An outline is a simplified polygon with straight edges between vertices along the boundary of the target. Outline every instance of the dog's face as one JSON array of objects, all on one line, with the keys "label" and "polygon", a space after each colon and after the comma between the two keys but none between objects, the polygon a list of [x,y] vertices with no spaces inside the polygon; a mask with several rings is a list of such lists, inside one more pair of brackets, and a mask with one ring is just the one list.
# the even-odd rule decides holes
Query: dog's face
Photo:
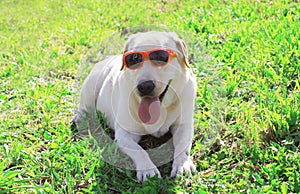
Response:
[{"label": "dog's face", "polygon": [[[139,33],[130,36],[125,44],[124,55],[127,53],[135,53],[142,54],[139,56],[128,56],[131,57],[143,57],[142,63],[136,68],[132,69],[126,67],[123,57],[123,64],[122,71],[129,76],[127,81],[134,87],[134,92],[139,99],[138,115],[141,121],[146,124],[153,124],[158,120],[160,113],[160,106],[165,96],[170,88],[170,84],[179,76],[181,76],[185,68],[188,68],[187,53],[185,44],[175,33],[157,32],[148,32],[144,33]],[[161,51],[160,49],[166,49]]]}]

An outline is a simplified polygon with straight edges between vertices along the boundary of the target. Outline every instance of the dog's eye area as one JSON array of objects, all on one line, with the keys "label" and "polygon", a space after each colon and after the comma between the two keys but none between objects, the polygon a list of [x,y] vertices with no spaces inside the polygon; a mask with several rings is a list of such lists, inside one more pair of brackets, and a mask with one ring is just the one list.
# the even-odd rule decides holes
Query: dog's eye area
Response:
[{"label": "dog's eye area", "polygon": [[127,55],[125,58],[126,63],[128,67],[133,69],[138,67],[142,61],[143,59],[143,58],[142,54],[134,53]]},{"label": "dog's eye area", "polygon": [[163,50],[160,50],[152,52],[149,54],[149,57],[152,62],[153,63],[158,66],[160,66],[164,65],[168,62],[169,58],[169,53],[167,51]]}]

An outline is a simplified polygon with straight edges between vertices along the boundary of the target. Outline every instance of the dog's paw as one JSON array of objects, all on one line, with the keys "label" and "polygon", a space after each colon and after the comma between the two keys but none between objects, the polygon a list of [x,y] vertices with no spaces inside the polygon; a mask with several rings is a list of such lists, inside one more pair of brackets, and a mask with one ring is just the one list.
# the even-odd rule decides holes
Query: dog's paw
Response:
[{"label": "dog's paw", "polygon": [[194,171],[195,172],[196,172],[196,168],[191,159],[189,158],[185,160],[183,160],[175,159],[172,166],[171,177],[176,177],[176,175],[183,175],[183,173],[187,173],[190,177]]},{"label": "dog's paw", "polygon": [[158,178],[161,179],[161,176],[159,170],[155,167],[156,168],[145,170],[137,170],[137,176],[138,182],[142,182],[146,181],[148,177],[155,177],[153,176],[158,175]]}]

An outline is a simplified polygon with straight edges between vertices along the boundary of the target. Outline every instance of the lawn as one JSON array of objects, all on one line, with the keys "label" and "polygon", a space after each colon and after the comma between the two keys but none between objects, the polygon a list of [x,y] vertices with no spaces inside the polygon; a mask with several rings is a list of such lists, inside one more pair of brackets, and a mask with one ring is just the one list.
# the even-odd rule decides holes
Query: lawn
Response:
[{"label": "lawn", "polygon": [[[80,1],[36,0],[20,1],[0,0],[0,7],[0,193],[300,193],[300,85],[299,81],[300,69],[300,4],[296,1],[252,1],[172,0],[140,1],[126,0],[122,1],[94,0]],[[198,172],[190,178],[184,177],[177,180],[169,179],[170,163],[160,167],[164,179],[158,180],[154,178],[140,185],[136,180],[134,171],[117,167],[106,162],[103,157],[104,150],[119,154],[113,146],[109,147],[97,146],[92,137],[83,137],[71,130],[70,121],[77,106],[80,84],[90,68],[86,66],[103,57],[95,55],[99,50],[104,55],[121,54],[123,41],[130,33],[149,29],[175,31],[185,40],[189,48],[190,60],[198,81],[197,102],[195,108],[195,137],[191,153],[194,159]]]}]

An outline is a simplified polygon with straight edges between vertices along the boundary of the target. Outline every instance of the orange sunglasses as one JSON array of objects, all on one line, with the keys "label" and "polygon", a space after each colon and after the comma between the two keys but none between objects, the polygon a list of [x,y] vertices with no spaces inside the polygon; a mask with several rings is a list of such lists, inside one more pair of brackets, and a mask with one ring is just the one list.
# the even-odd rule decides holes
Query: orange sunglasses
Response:
[{"label": "orange sunglasses", "polygon": [[161,67],[164,66],[169,63],[171,55],[172,57],[176,57],[176,54],[171,50],[163,48],[157,48],[159,49],[154,49],[149,51],[143,52],[128,52],[123,54],[123,62],[128,69],[133,69],[131,70],[137,69],[141,67],[145,59],[146,58],[148,58],[150,60],[151,64],[157,67]]}]

